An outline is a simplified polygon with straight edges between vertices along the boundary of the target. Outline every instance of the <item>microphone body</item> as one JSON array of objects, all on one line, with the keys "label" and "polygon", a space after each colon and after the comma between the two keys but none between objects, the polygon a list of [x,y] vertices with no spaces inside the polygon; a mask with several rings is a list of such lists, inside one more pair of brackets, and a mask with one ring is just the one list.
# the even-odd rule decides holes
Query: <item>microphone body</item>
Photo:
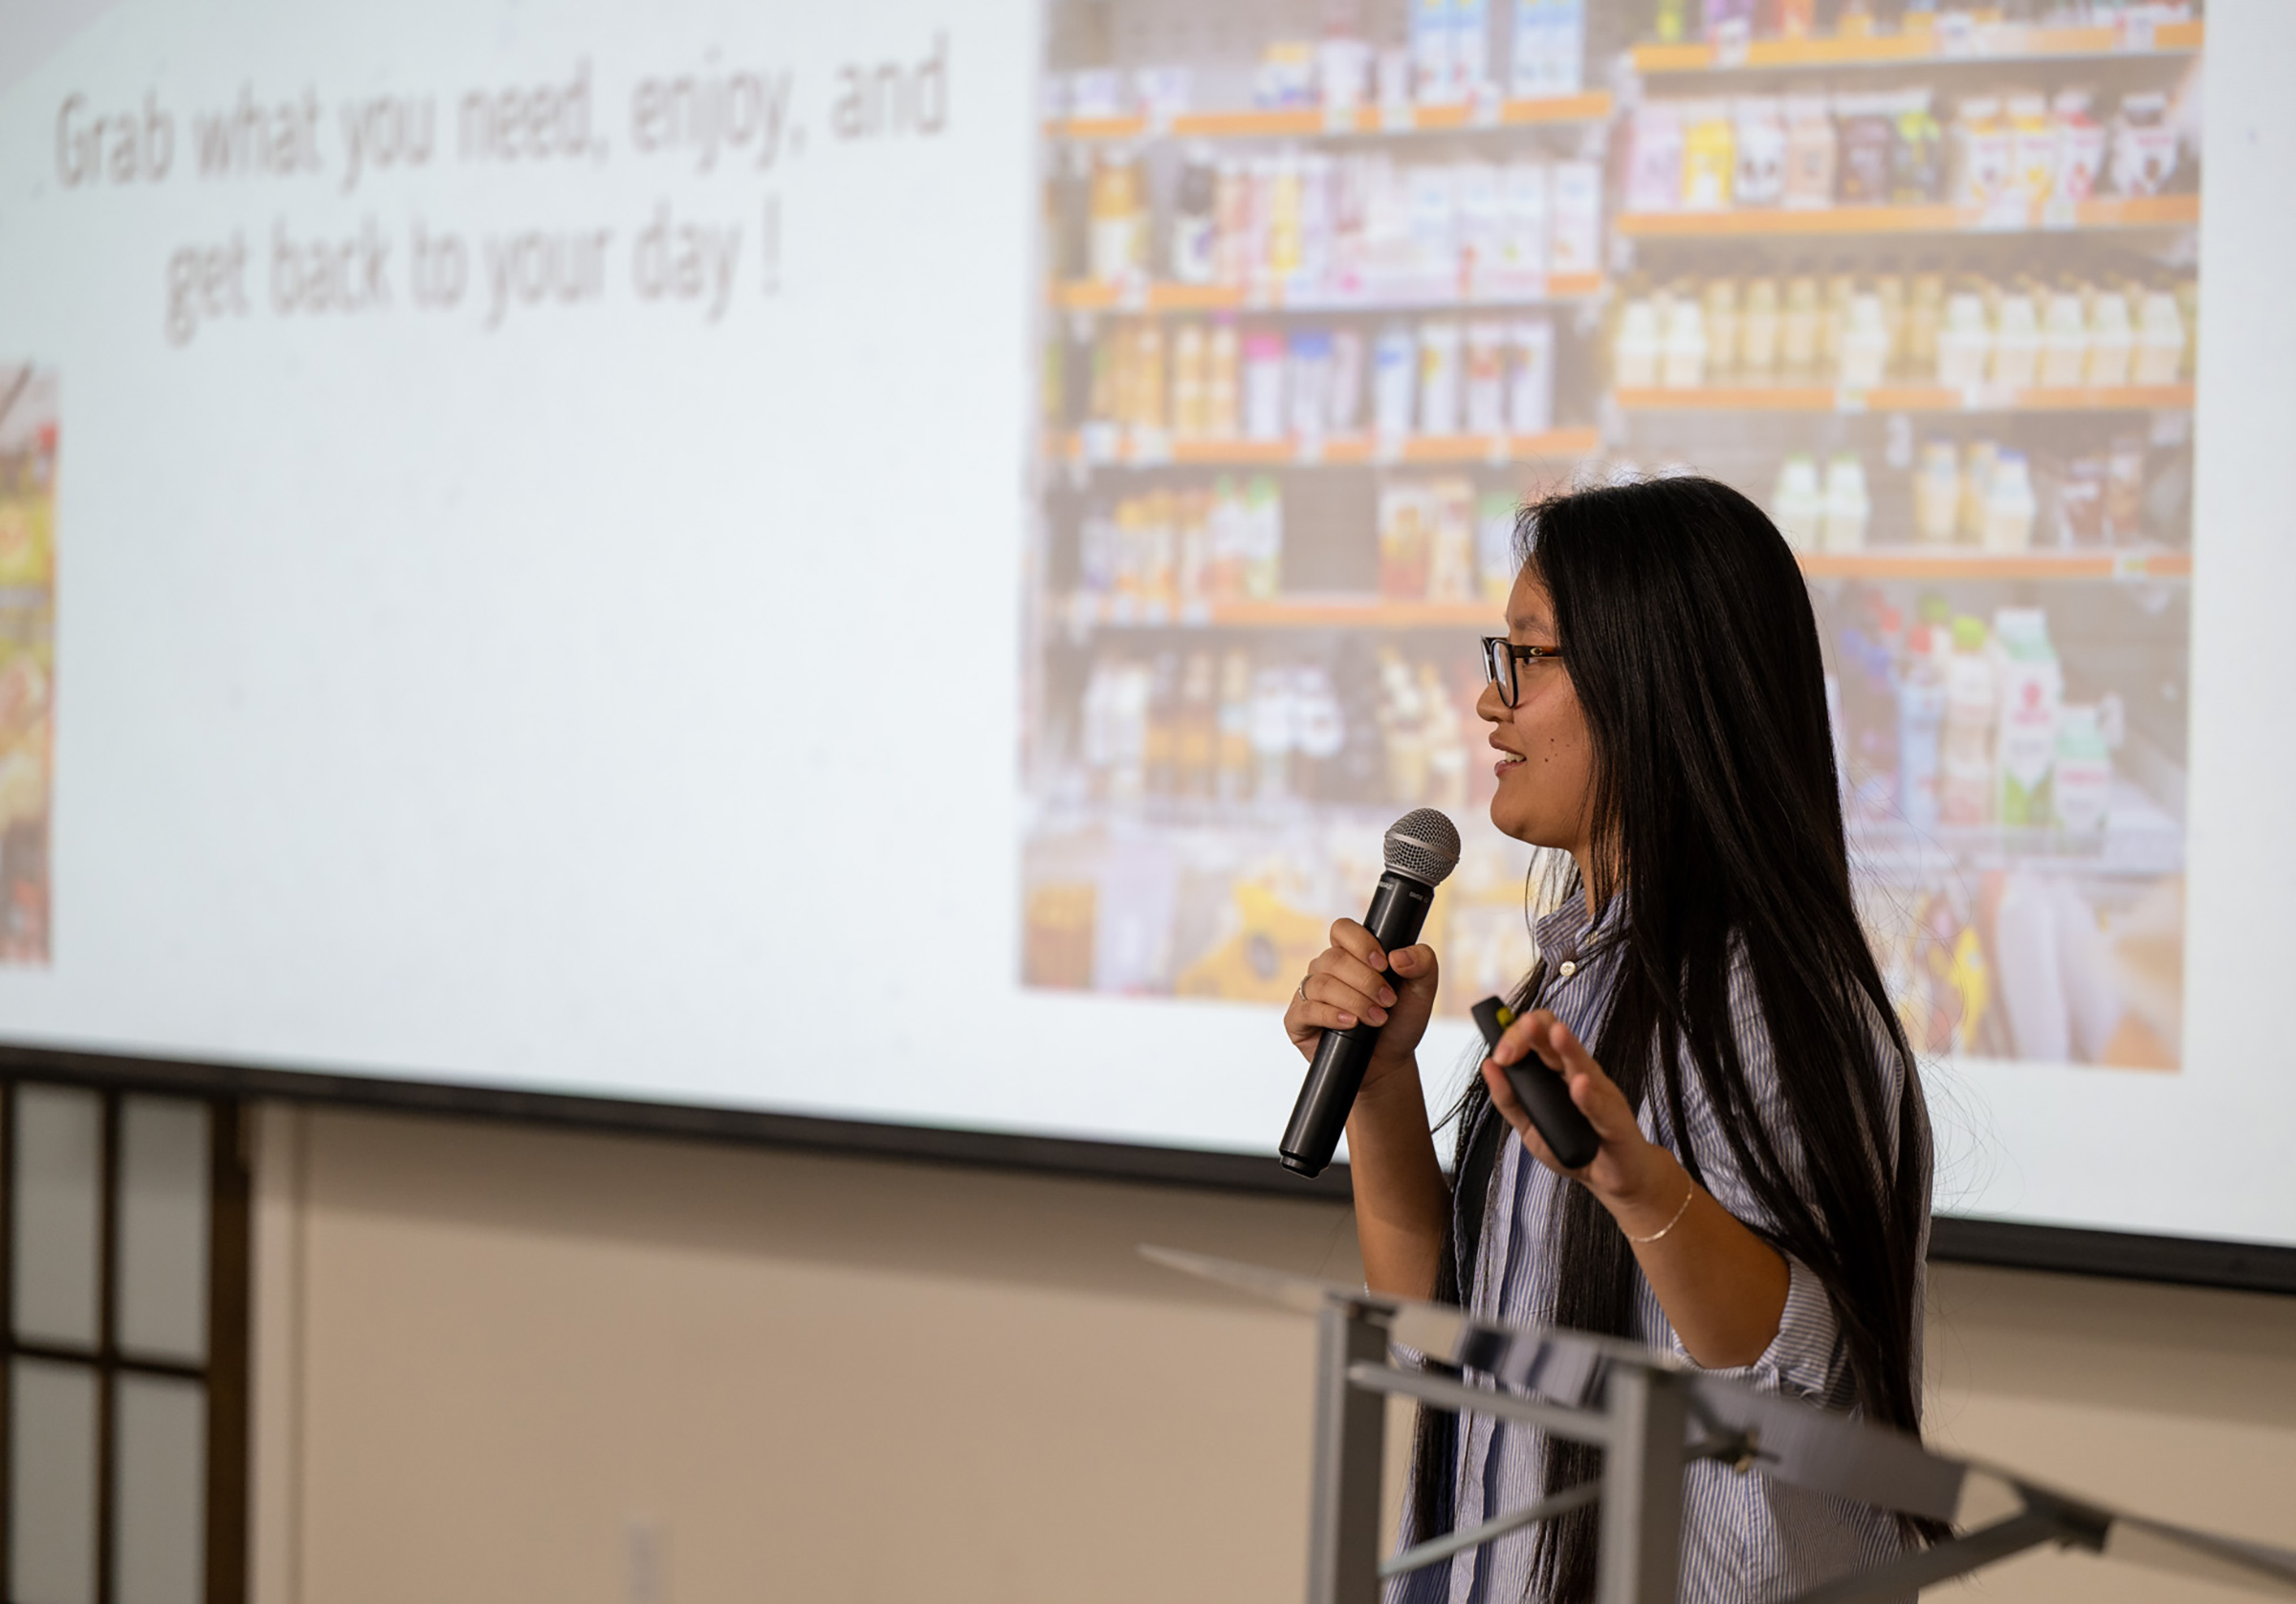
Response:
[{"label": "microphone body", "polygon": [[[1380,1026],[1361,1022],[1347,1030],[1326,1030],[1318,1045],[1278,1151],[1285,1168],[1312,1179],[1329,1165],[1380,1033]],[[1389,954],[1417,942],[1434,895],[1434,887],[1390,868],[1382,873],[1363,923],[1383,953]]]}]

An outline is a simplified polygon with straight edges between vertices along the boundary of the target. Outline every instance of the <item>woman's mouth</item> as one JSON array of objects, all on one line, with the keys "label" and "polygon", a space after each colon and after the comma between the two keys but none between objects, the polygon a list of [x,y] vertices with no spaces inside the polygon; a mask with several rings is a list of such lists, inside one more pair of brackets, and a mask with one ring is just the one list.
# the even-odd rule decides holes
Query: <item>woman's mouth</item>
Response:
[{"label": "woman's mouth", "polygon": [[1523,764],[1526,759],[1519,756],[1505,754],[1493,767],[1494,776],[1502,780],[1511,770]]}]

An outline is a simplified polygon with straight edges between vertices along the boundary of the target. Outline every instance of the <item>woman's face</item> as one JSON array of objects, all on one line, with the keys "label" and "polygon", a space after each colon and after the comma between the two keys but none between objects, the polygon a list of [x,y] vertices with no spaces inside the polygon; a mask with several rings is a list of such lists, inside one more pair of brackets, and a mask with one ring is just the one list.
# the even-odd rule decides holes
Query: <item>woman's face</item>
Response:
[{"label": "woman's face", "polygon": [[[1507,708],[1496,686],[1487,685],[1477,702],[1477,714],[1493,727],[1489,742],[1497,754],[1497,790],[1490,806],[1491,821],[1507,835],[1535,846],[1569,850],[1583,861],[1590,832],[1593,768],[1591,742],[1565,657],[1516,663],[1517,706]],[[1510,640],[1518,645],[1558,648],[1551,596],[1528,566],[1516,579],[1509,600],[1506,619]]]}]

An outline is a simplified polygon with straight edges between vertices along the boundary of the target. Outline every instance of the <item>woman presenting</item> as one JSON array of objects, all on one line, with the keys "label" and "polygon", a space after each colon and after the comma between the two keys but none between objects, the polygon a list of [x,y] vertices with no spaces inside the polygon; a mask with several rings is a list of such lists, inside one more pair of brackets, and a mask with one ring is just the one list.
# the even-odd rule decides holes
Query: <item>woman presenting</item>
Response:
[{"label": "woman presenting", "polygon": [[[1565,903],[1536,923],[1537,963],[1512,1000],[1518,1018],[1460,1102],[1453,1188],[1438,1162],[1415,1055],[1437,992],[1437,955],[1424,945],[1385,954],[1355,920],[1338,923],[1286,1012],[1290,1039],[1311,1056],[1322,1032],[1366,1021],[1382,1027],[1346,1130],[1362,1258],[1373,1291],[1461,1303],[1478,1315],[1627,1336],[1760,1385],[1915,1433],[1931,1171],[1929,1125],[1913,1063],[1854,911],[1817,626],[1795,556],[1759,509],[1719,482],[1674,478],[1572,493],[1524,511],[1505,636],[1486,642],[1488,685],[1477,705],[1499,757],[1491,820],[1508,836],[1570,855]],[[1681,1598],[1753,1604],[1891,1557],[1910,1536],[1894,1517],[1705,1462],[1686,1474]],[[1422,1413],[1403,1541],[1472,1525],[1600,1474],[1598,1451],[1488,1418]],[[1398,1579],[1393,1600],[1574,1604],[1593,1593],[1597,1520],[1591,1507]],[[1563,1171],[1521,1109],[1499,1066],[1522,1063],[1560,1076],[1601,1141],[1584,1168]]]}]

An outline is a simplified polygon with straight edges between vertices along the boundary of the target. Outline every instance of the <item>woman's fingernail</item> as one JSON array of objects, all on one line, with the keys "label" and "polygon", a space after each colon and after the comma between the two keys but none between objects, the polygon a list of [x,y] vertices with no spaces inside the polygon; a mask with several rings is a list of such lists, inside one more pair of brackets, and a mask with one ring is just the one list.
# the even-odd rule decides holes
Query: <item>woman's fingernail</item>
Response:
[{"label": "woman's fingernail", "polygon": [[1337,1018],[1342,1027],[1351,1027],[1357,1022],[1354,1015],[1343,1011],[1338,1014]]},{"label": "woman's fingernail", "polygon": [[1378,995],[1379,1002],[1385,1006],[1393,1006],[1397,1000],[1396,995],[1391,988],[1382,986]]}]

